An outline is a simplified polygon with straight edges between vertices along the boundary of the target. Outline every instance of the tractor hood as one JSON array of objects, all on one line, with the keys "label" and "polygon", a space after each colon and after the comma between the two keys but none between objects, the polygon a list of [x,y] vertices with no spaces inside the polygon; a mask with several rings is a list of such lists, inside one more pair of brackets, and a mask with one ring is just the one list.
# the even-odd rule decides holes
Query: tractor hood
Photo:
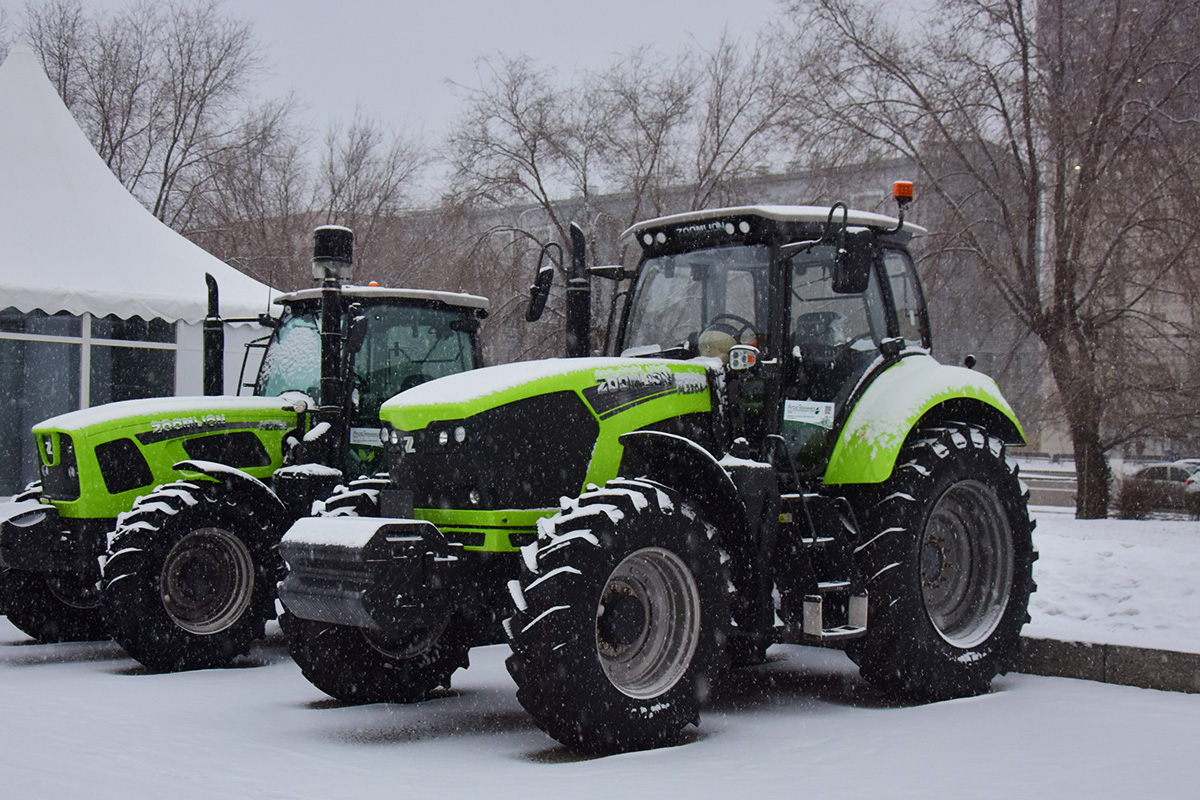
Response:
[{"label": "tractor hood", "polygon": [[653,400],[682,395],[703,394],[706,409],[708,405],[708,370],[722,370],[719,359],[697,359],[691,360],[608,358],[593,358],[551,359],[494,366],[446,377],[423,384],[393,397],[384,403],[381,410],[381,420],[400,430],[411,431],[420,430],[437,421],[462,419],[525,399],[560,392],[571,392],[579,397],[599,421]]},{"label": "tractor hood", "polygon": [[476,524],[514,524],[514,510],[553,508],[562,496],[577,496],[589,482],[600,484],[617,476],[624,450],[618,438],[628,431],[646,429],[669,430],[712,441],[714,426],[712,382],[721,380],[719,360],[578,358],[536,361],[497,366],[442,378],[405,391],[382,404],[381,415],[390,471],[399,487],[412,491],[418,516],[441,524],[437,509],[457,509],[479,515]]},{"label": "tractor hood", "polygon": [[106,440],[119,436],[136,435],[141,441],[149,438],[159,440],[195,433],[205,430],[212,432],[235,423],[239,427],[247,427],[244,423],[289,421],[293,427],[296,414],[292,403],[280,397],[185,396],[121,401],[63,414],[43,421],[34,426],[33,433],[63,432],[85,437],[93,433],[102,434]]},{"label": "tractor hood", "polygon": [[268,477],[282,462],[283,438],[298,427],[300,412],[289,398],[198,396],[144,399],[117,402],[56,416],[33,426],[45,498],[55,503],[64,517],[110,518],[129,509],[135,497],[150,487],[178,478],[174,465],[185,460],[215,461],[240,468],[257,477]]}]

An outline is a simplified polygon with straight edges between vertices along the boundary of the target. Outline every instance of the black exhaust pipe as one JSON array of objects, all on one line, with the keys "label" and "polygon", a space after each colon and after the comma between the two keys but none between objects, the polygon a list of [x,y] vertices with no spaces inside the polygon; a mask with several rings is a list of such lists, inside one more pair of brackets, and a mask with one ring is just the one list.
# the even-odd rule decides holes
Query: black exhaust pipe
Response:
[{"label": "black exhaust pipe", "polygon": [[568,278],[566,305],[566,357],[586,357],[590,355],[591,298],[591,287],[586,265],[586,239],[582,228],[576,223],[572,222],[569,229],[571,241],[571,271]]},{"label": "black exhaust pipe", "polygon": [[343,331],[344,304],[341,288],[342,281],[350,278],[353,261],[353,232],[346,227],[329,225],[315,228],[312,262],[313,276],[322,286],[320,408],[317,420],[327,422],[331,429],[324,437],[329,460],[324,463],[341,468],[345,462],[346,437],[342,428],[346,425],[344,411],[347,399],[342,370],[345,335]]},{"label": "black exhaust pipe", "polygon": [[203,394],[209,396],[218,396],[224,394],[224,328],[219,312],[218,286],[214,276],[206,273],[205,277],[207,285],[207,314],[203,322]]}]

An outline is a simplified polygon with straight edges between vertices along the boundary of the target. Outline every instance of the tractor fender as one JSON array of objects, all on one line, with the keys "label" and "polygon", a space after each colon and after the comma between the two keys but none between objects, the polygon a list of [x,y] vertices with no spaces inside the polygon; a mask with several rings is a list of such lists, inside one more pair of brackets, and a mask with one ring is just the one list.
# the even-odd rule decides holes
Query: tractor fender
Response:
[{"label": "tractor fender", "polygon": [[618,438],[624,450],[619,474],[629,478],[644,477],[671,487],[699,507],[705,518],[725,536],[737,540],[744,537],[749,525],[746,507],[733,481],[714,456],[702,446],[685,437],[657,431],[639,430],[623,434]]},{"label": "tractor fender", "polygon": [[1009,445],[1024,445],[1024,433],[1011,407],[991,377],[966,368],[943,365],[926,354],[914,354],[903,358],[880,373],[863,391],[839,432],[824,479],[825,485],[881,483],[890,476],[900,451],[911,431],[921,425],[953,420],[979,424]]},{"label": "tractor fender", "polygon": [[222,484],[227,491],[259,505],[265,518],[275,517],[282,522],[289,517],[287,508],[273,490],[260,480],[239,469],[217,462],[198,460],[185,460],[175,464],[173,468],[185,475],[189,473],[201,475]]}]

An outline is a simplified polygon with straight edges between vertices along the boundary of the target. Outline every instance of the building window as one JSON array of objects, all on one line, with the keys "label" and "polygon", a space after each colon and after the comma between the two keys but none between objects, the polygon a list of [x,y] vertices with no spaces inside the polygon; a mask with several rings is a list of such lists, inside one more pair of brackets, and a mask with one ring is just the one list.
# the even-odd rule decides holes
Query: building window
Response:
[{"label": "building window", "polygon": [[120,400],[175,394],[176,324],[158,319],[77,316],[64,313],[49,315],[39,311],[24,313],[12,307],[0,310],[0,496],[12,495],[37,477],[37,458],[30,430],[37,423],[61,413]]}]

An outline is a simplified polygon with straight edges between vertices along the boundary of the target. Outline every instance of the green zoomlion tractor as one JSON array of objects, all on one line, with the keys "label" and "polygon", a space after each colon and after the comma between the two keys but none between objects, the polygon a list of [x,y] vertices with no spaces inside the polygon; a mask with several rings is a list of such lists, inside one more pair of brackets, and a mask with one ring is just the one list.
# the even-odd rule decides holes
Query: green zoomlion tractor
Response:
[{"label": "green zoomlion tractor", "polygon": [[[43,642],[114,637],[135,659],[157,672],[226,665],[263,634],[265,620],[275,617],[275,586],[282,568],[276,546],[285,529],[344,478],[377,472],[383,460],[378,421],[380,404],[390,396],[422,382],[479,366],[478,331],[488,303],[482,297],[444,292],[340,285],[349,273],[353,244],[350,230],[329,225],[315,232],[314,271],[322,286],[278,297],[283,315],[259,320],[271,328],[252,397],[210,396],[132,400],[69,413],[42,422],[33,429],[40,458],[41,483],[0,511],[0,563],[3,567],[3,609],[15,626]],[[206,392],[219,395],[223,342],[212,284],[206,329]]]},{"label": "green zoomlion tractor", "polygon": [[[700,211],[643,222],[626,232],[644,251],[637,270],[582,266],[582,232],[575,228],[568,304],[568,358],[497,366],[424,384],[382,404],[388,475],[333,493],[319,515],[298,520],[280,543],[289,570],[279,589],[290,651],[312,684],[344,702],[414,701],[448,681],[474,645],[508,640],[518,699],[544,731],[575,750],[601,753],[668,745],[691,723],[727,668],[760,663],[772,642],[844,648],[869,682],[895,697],[933,700],[981,693],[1014,660],[1031,590],[1032,540],[1024,488],[1006,448],[1024,443],[1022,429],[992,379],[933,359],[924,297],[906,243],[921,229],[899,220],[845,208],[758,206]],[[616,357],[587,357],[588,276],[632,281],[620,319]],[[544,270],[533,287],[532,318],[550,286]]]}]

